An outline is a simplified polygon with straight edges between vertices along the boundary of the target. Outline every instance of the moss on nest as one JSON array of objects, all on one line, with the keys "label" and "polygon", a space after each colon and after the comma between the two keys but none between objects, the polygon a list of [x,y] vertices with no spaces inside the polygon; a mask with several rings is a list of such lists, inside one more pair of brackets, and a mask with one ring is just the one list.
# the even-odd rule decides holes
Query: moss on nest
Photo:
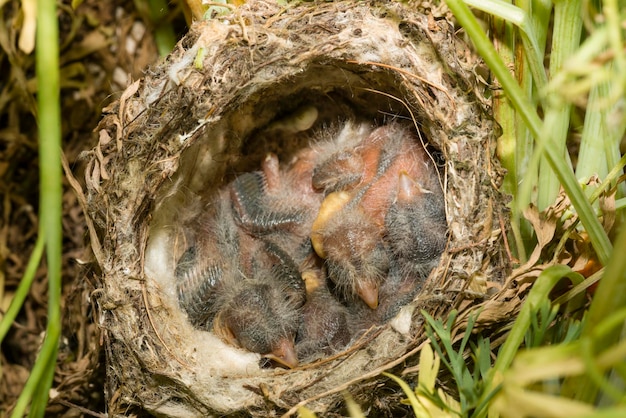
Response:
[{"label": "moss on nest", "polygon": [[[496,130],[473,72],[479,63],[454,34],[452,24],[422,1],[420,10],[400,3],[347,1],[282,7],[272,2],[252,1],[225,17],[196,24],[165,62],[148,70],[144,78],[130,85],[119,101],[107,108],[100,126],[100,143],[91,153],[86,175],[93,250],[102,273],[102,288],[97,301],[106,339],[109,411],[116,415],[132,404],[163,416],[198,416],[244,412],[260,416],[284,412],[306,399],[313,410],[328,413],[340,411],[341,389],[349,386],[362,403],[385,410],[383,399],[398,396],[379,390],[379,371],[416,365],[419,344],[425,340],[419,308],[441,318],[455,307],[488,298],[488,287],[502,283],[509,269],[501,229],[505,198],[497,191],[503,175],[494,155]],[[294,147],[293,137],[273,137],[267,133],[272,124],[309,105],[321,110],[315,130],[341,119],[357,117],[381,123],[392,117],[413,119],[423,141],[440,154],[450,234],[447,249],[411,307],[400,314],[412,316],[412,327],[388,325],[366,336],[343,355],[289,371],[249,367],[258,362],[257,354],[237,352],[206,332],[195,331],[177,306],[172,280],[175,261],[185,248],[181,227],[194,205],[199,205],[236,172],[253,168],[268,148],[286,150]]]}]

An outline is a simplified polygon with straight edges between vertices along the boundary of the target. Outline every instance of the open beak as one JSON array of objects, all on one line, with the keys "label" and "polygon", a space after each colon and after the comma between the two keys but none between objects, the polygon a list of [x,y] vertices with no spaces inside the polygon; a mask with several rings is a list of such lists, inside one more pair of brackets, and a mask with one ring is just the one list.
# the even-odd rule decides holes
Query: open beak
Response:
[{"label": "open beak", "polygon": [[279,342],[274,350],[270,353],[265,355],[265,357],[278,363],[286,367],[291,369],[297,367],[298,363],[298,359],[295,351],[294,342],[287,338],[282,338]]}]

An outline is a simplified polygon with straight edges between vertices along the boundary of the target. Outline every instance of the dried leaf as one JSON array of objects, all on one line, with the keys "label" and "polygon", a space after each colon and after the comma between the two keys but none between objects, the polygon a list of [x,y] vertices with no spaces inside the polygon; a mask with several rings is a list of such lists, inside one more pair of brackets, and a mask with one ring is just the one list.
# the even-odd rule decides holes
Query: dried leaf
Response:
[{"label": "dried leaf", "polygon": [[99,167],[99,163],[95,160],[91,160],[88,164],[85,173],[85,181],[88,189],[92,189],[99,193],[101,191],[100,186],[100,179],[99,174],[100,172]]},{"label": "dried leaf", "polygon": [[118,135],[116,136],[118,152],[122,149],[122,140],[123,126],[124,124],[119,122],[120,121],[125,121],[126,119],[124,115],[126,110],[126,106],[128,99],[134,95],[137,91],[140,85],[141,80],[137,80],[129,86],[124,92],[120,98],[119,105],[118,116],[119,120],[117,123],[118,127]]},{"label": "dried leaf", "polygon": [[104,145],[108,144],[111,140],[112,139],[106,129],[101,129],[99,132],[99,143],[100,145]]},{"label": "dried leaf", "polygon": [[109,157],[105,158],[102,152],[102,150],[101,146],[96,146],[95,149],[95,153],[98,160],[100,164],[100,177],[105,180],[109,180],[110,178],[106,170],[106,162],[111,158]]}]

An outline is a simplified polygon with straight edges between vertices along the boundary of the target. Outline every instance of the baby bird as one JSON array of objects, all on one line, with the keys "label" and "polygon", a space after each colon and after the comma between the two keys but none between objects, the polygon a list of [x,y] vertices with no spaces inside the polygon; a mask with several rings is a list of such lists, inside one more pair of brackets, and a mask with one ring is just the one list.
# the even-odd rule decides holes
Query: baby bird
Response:
[{"label": "baby bird", "polygon": [[[414,297],[424,277],[436,263],[445,245],[447,228],[443,195],[434,165],[414,136],[402,125],[393,123],[374,129],[369,124],[349,122],[335,134],[334,140],[302,149],[283,167],[275,154],[268,154],[259,171],[244,173],[222,189],[193,228],[197,231],[195,241],[180,258],[175,271],[180,305],[196,328],[213,331],[227,341],[290,368],[297,366],[299,359],[330,353],[347,345],[357,333],[371,325],[385,322]],[[327,285],[324,270],[334,284],[348,308],[334,298]],[[318,265],[323,258],[325,270]]]},{"label": "baby bird", "polygon": [[342,295],[348,299],[357,296],[373,309],[378,306],[378,286],[386,275],[389,261],[382,242],[383,226],[382,216],[373,217],[373,211],[368,212],[360,203],[364,193],[370,186],[373,179],[383,171],[379,165],[383,148],[379,137],[372,134],[372,129],[368,124],[347,122],[331,143],[320,143],[316,149],[318,156],[312,179],[314,188],[321,189],[327,195],[313,224],[311,234],[312,244],[317,253],[326,260],[329,275],[336,284]]},{"label": "baby bird", "polygon": [[386,239],[401,268],[404,275],[410,275],[424,278],[437,263],[441,254],[445,248],[447,227],[444,201],[441,189],[438,185],[430,184],[428,190],[404,171],[400,171],[395,199],[388,211],[385,220],[386,227],[388,231]]},{"label": "baby bird", "polygon": [[306,297],[304,283],[297,268],[284,252],[270,243],[254,239],[253,243],[245,244],[245,259],[239,264],[244,278],[225,290],[216,303],[221,308],[214,319],[213,330],[228,341],[250,351],[257,352],[278,363],[290,368],[297,366],[298,360],[295,349],[295,340],[297,331],[300,325],[302,310]]},{"label": "baby bird", "polygon": [[232,183],[230,190],[236,221],[240,227],[252,235],[273,243],[287,252],[297,265],[302,264],[311,253],[309,234],[312,224],[319,209],[323,195],[312,188],[311,181],[313,165],[309,156],[310,150],[305,148],[284,168],[280,167],[277,156],[269,153],[262,164],[262,170],[241,175]]},{"label": "baby bird", "polygon": [[447,227],[444,196],[434,164],[416,138],[400,125],[393,124],[385,126],[385,132],[374,131],[373,136],[377,133],[388,138],[387,143],[391,143],[381,155],[382,162],[386,159],[387,163],[380,162],[380,166],[386,166],[384,173],[376,177],[371,186],[365,191],[360,204],[378,222],[384,222],[384,240],[394,259],[401,267],[403,274],[414,275],[423,279],[437,263],[440,255],[445,247]]},{"label": "baby bird", "polygon": [[327,355],[342,349],[350,342],[352,337],[348,323],[348,310],[332,296],[326,284],[326,279],[320,269],[307,269],[301,274],[306,285],[307,300],[303,308],[303,319],[299,329],[296,347],[299,358],[305,359],[322,354]]},{"label": "baby bird", "polygon": [[349,300],[354,296],[358,296],[364,303],[372,309],[376,308],[378,304],[378,287],[386,275],[389,265],[389,258],[382,241],[382,231],[381,227],[372,222],[359,206],[355,206],[352,194],[345,192],[333,192],[327,196],[323,202],[318,215],[312,227],[311,234],[312,245],[318,255],[326,260],[326,265],[329,276],[335,283],[339,292]]},{"label": "baby bird", "polygon": [[359,123],[352,121],[348,121],[337,131],[330,130],[329,137],[326,141],[321,141],[313,146],[314,168],[312,172],[312,182],[314,189],[329,193],[337,191],[349,191],[360,185],[368,183],[375,173],[379,153],[381,148],[373,146],[372,127],[366,123]]},{"label": "baby bird", "polygon": [[410,303],[418,292],[421,286],[421,280],[419,277],[407,275],[401,272],[401,268],[395,263],[390,266],[389,272],[385,280],[381,282],[378,295],[378,305],[376,309],[372,309],[362,304],[348,304],[348,312],[349,328],[355,336],[371,327],[381,325],[388,322],[397,315],[401,308]]},{"label": "baby bird", "polygon": [[175,268],[176,287],[179,304],[186,313],[191,324],[200,329],[208,329],[215,313],[215,308],[219,295],[228,284],[240,280],[237,265],[237,259],[235,255],[239,253],[239,232],[232,218],[226,201],[222,197],[207,208],[203,215],[195,220],[195,224],[188,227],[198,230],[195,242],[182,255]]},{"label": "baby bird", "polygon": [[236,225],[228,193],[222,192],[217,200],[216,209],[201,220],[196,245],[190,248],[181,258],[176,269],[180,305],[187,314],[192,325],[202,330],[211,330],[230,343],[261,355],[287,367],[295,367],[298,363],[295,347],[295,340],[301,319],[301,311],[306,297],[304,285],[298,270],[287,254],[271,243],[252,237]]},{"label": "baby bird", "polygon": [[[397,259],[406,267],[407,273],[422,272],[431,268],[443,249],[446,226],[443,198],[436,170],[423,148],[406,128],[399,124],[392,123],[373,130],[345,127],[338,136],[352,148],[339,150],[317,164],[313,177],[314,187],[324,187],[327,195],[313,224],[311,235],[313,246],[318,254],[326,260],[330,277],[347,296],[357,296],[372,309],[377,309],[380,288],[387,276],[390,264]],[[360,138],[344,139],[346,130],[360,134]]]}]

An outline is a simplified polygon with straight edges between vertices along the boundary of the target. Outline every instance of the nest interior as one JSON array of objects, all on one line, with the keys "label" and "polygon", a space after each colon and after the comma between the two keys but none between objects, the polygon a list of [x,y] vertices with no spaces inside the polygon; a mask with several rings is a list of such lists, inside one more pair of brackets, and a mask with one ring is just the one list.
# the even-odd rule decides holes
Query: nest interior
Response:
[{"label": "nest interior", "polygon": [[[503,173],[494,156],[497,128],[490,117],[474,71],[480,63],[457,36],[445,12],[422,2],[420,7],[392,2],[336,2],[283,7],[273,2],[251,1],[229,15],[196,24],[164,62],[148,70],[145,77],[129,86],[118,102],[107,108],[99,127],[100,141],[90,154],[86,175],[88,211],[92,248],[101,271],[102,291],[97,293],[100,322],[104,329],[107,358],[107,393],[110,413],[121,413],[132,404],[161,416],[204,416],[214,414],[244,413],[261,416],[289,411],[303,401],[316,412],[339,412],[342,388],[350,387],[362,403],[381,409],[379,385],[379,371],[416,364],[415,348],[424,340],[420,308],[439,318],[464,302],[488,298],[490,284],[502,282],[509,269],[501,229],[505,200],[498,190]],[[320,130],[343,119],[356,118],[380,124],[395,118],[412,120],[421,139],[439,159],[449,228],[448,247],[415,300],[392,321],[341,355],[292,370],[259,368],[259,356],[230,347],[210,333],[194,330],[178,307],[173,280],[175,263],[185,248],[184,222],[213,192],[239,172],[255,169],[268,150],[284,158],[307,143],[297,134],[289,134],[311,118],[311,109],[318,111],[312,130]]]}]

